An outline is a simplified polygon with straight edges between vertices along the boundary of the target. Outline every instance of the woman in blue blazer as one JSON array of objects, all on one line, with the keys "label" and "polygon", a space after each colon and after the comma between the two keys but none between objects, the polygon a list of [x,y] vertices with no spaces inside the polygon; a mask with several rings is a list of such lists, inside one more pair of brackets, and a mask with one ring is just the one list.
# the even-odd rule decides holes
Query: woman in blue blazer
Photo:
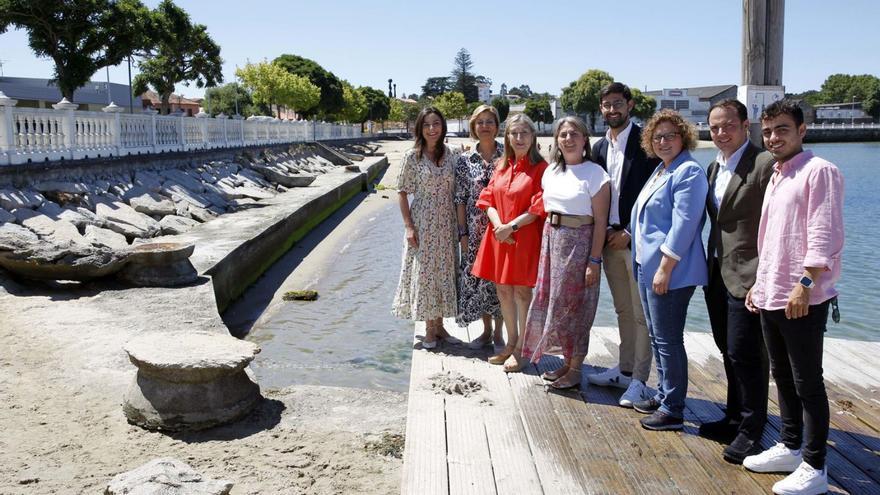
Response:
[{"label": "woman in blue blazer", "polygon": [[684,329],[689,302],[696,286],[707,284],[707,266],[701,238],[702,227],[705,220],[705,200],[708,190],[708,182],[704,170],[692,157],[689,151],[695,148],[697,141],[697,129],[674,111],[666,109],[655,114],[648,122],[642,134],[641,145],[649,156],[663,160],[642,190],[632,210],[630,230],[633,236],[632,250],[634,273],[637,280],[651,340],[659,378],[659,389],[654,397],[634,403],[635,410],[650,415],[641,419],[642,427],[651,430],[677,430],[682,428],[684,404],[687,391],[687,358],[683,342]]}]

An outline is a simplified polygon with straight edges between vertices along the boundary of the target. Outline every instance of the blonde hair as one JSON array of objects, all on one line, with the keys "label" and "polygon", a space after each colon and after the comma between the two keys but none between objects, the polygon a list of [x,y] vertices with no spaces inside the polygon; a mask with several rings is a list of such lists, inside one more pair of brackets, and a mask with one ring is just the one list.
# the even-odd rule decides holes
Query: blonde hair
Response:
[{"label": "blonde hair", "polygon": [[526,125],[531,132],[532,138],[527,155],[531,165],[545,161],[537,149],[537,128],[534,122],[525,114],[520,113],[509,116],[505,122],[504,145],[504,154],[497,168],[504,169],[511,160],[515,160],[515,153],[511,144],[509,135],[512,128],[517,125],[522,124]]},{"label": "blonde hair", "polygon": [[476,122],[477,118],[481,113],[486,112],[491,113],[495,121],[496,127],[496,134],[500,124],[500,119],[497,110],[494,106],[484,104],[475,108],[469,120],[469,125],[470,137],[475,140],[478,140],[475,129],[476,129]]},{"label": "blonde hair", "polygon": [[566,170],[566,165],[564,157],[558,143],[559,135],[561,128],[566,124],[570,125],[583,135],[586,140],[582,157],[582,161],[591,160],[591,152],[589,139],[590,135],[588,127],[580,117],[574,116],[564,116],[556,121],[554,124],[552,161],[555,162],[557,167],[564,171]]},{"label": "blonde hair", "polygon": [[694,125],[685,119],[676,111],[669,109],[662,109],[651,117],[647,123],[641,137],[641,146],[648,156],[652,158],[658,158],[653,149],[653,136],[657,126],[663,122],[668,122],[677,128],[677,132],[681,135],[683,149],[692,150],[696,147],[698,140],[698,133]]}]

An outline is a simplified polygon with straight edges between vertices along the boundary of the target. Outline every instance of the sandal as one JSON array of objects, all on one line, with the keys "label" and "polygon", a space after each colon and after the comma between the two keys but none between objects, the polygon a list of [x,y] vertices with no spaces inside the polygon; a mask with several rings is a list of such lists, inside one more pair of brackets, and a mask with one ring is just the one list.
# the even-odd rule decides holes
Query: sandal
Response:
[{"label": "sandal", "polygon": [[581,380],[580,373],[575,373],[576,378],[565,379],[573,373],[569,372],[562,376],[558,379],[549,384],[551,388],[558,390],[563,390],[575,388],[580,386]]},{"label": "sandal", "polygon": [[507,373],[517,372],[521,371],[523,367],[527,364],[527,360],[513,352],[504,363],[504,371]]},{"label": "sandal", "polygon": [[548,371],[542,373],[541,378],[547,381],[555,381],[568,373],[569,369],[568,365],[564,365],[556,370]]},{"label": "sandal", "polygon": [[495,365],[500,365],[504,364],[509,357],[513,354],[514,350],[513,346],[507,346],[499,353],[489,357],[488,360],[489,363]]}]

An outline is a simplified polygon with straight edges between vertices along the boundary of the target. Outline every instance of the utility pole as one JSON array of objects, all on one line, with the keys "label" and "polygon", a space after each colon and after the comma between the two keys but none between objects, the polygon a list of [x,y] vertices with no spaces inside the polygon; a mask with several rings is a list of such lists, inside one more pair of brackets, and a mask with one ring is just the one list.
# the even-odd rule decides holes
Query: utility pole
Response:
[{"label": "utility pole", "polygon": [[761,146],[760,122],[760,114],[766,106],[784,97],[784,87],[782,83],[783,61],[784,15],[784,0],[743,0],[741,70],[741,84],[737,92],[737,98],[749,109],[750,129],[750,137],[753,143]]}]

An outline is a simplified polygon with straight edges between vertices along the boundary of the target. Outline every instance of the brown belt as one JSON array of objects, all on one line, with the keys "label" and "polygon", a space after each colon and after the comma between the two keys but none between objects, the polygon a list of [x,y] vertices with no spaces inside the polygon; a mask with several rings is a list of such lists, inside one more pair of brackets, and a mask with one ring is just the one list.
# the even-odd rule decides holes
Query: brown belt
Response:
[{"label": "brown belt", "polygon": [[594,223],[594,218],[590,215],[567,215],[554,212],[550,212],[547,219],[551,226],[564,226],[574,228],[580,227],[586,225],[590,225]]}]

